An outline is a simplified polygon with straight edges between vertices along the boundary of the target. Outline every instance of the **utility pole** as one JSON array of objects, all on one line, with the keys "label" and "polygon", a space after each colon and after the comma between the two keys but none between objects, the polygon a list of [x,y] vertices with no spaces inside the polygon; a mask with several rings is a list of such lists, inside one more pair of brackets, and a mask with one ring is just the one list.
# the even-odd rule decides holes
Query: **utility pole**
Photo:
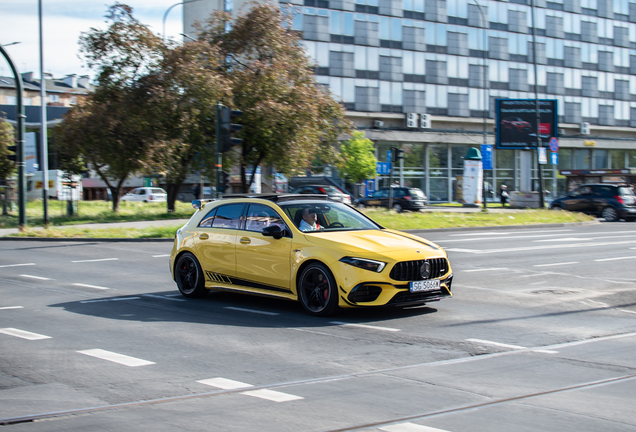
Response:
[{"label": "utility pole", "polygon": [[43,222],[44,226],[48,226],[49,222],[48,207],[48,150],[47,127],[47,111],[43,59],[43,29],[42,6],[42,0],[39,0],[38,4],[39,16],[39,46],[40,68],[40,87],[41,109],[41,125],[40,129],[41,151],[40,169],[42,170],[43,188]]},{"label": "utility pole", "polygon": [[215,198],[220,198],[219,192],[222,179],[222,168],[221,127],[221,113],[223,106],[221,102],[217,102],[216,121],[216,179]]},{"label": "utility pole", "polygon": [[534,81],[535,103],[536,125],[537,149],[537,165],[539,181],[539,208],[543,209],[545,207],[543,191],[543,184],[541,164],[539,160],[539,154],[542,143],[540,133],[540,113],[538,93],[538,69],[537,64],[536,41],[535,9],[535,4],[534,0],[531,0],[532,25],[533,33],[532,31],[533,39],[533,51]]}]

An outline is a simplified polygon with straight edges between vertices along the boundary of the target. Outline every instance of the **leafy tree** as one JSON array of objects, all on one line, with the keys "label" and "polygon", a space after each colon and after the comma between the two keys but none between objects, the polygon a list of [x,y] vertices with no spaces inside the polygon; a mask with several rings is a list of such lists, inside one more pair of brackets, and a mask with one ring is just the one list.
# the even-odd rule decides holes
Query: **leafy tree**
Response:
[{"label": "leafy tree", "polygon": [[374,146],[372,141],[365,137],[363,132],[357,131],[353,133],[351,140],[344,141],[341,147],[341,160],[340,167],[341,173],[355,183],[359,183],[367,179],[375,177],[377,160],[374,154]]},{"label": "leafy tree", "polygon": [[14,129],[12,125],[0,117],[0,179],[7,179],[14,173],[16,166],[15,162],[8,159],[10,153],[8,146],[14,145],[15,141]]},{"label": "leafy tree", "polygon": [[160,58],[164,46],[160,38],[133,17],[131,7],[118,3],[110,7],[107,16],[111,23],[107,30],[92,29],[80,37],[80,49],[89,67],[98,70],[96,91],[68,112],[60,128],[59,134],[61,153],[69,158],[61,163],[72,163],[72,159],[81,154],[111,190],[113,201],[113,210],[117,211],[124,183],[132,174],[141,170],[145,165],[151,145],[149,134],[152,129],[147,117],[139,108],[147,96],[137,83]]},{"label": "leafy tree", "polygon": [[247,14],[242,14],[229,26],[231,18],[227,13],[214,13],[205,24],[198,27],[199,37],[219,47],[221,58],[227,59],[225,66],[221,71],[232,84],[233,99],[229,103],[233,108],[241,110],[243,114],[237,121],[244,126],[240,136],[244,141],[235,151],[235,158],[241,169],[242,190],[247,192],[254,177],[246,178],[246,171],[251,168],[253,174],[261,163],[273,166],[280,172],[289,172],[293,169],[307,166],[317,154],[329,155],[329,149],[340,135],[349,131],[350,125],[344,118],[344,109],[327,90],[315,81],[313,66],[309,61],[297,35],[291,31],[291,16],[282,13],[278,6],[269,3],[254,5]]}]

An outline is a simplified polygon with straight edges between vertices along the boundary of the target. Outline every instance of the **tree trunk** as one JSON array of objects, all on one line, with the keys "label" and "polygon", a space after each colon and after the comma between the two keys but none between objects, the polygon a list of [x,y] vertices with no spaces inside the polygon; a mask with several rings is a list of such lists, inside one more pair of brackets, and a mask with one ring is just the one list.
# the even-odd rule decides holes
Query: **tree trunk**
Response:
[{"label": "tree trunk", "polygon": [[175,206],[177,196],[183,182],[182,181],[177,183],[166,183],[167,199],[167,209],[168,213],[174,213],[176,209]]},{"label": "tree trunk", "polygon": [[111,191],[112,197],[112,208],[113,212],[118,212],[120,201],[120,197],[121,199],[123,189],[123,185],[126,179],[125,179],[118,181],[117,186],[111,186],[110,183],[106,183]]}]

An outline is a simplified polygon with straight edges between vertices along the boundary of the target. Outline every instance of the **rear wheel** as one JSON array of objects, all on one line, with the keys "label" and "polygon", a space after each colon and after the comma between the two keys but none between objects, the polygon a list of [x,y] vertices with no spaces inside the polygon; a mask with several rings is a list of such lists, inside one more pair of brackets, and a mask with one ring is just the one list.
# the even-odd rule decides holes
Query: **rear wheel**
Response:
[{"label": "rear wheel", "polygon": [[550,210],[554,210],[558,211],[563,210],[559,205],[555,205],[551,207],[550,206]]},{"label": "rear wheel", "polygon": [[338,309],[338,296],[337,285],[333,276],[327,267],[320,263],[311,263],[302,272],[298,280],[298,295],[301,303],[306,312],[315,316],[328,316],[334,314]]},{"label": "rear wheel", "polygon": [[602,215],[602,217],[608,222],[613,222],[618,220],[618,215],[617,210],[610,206],[603,208]]},{"label": "rear wheel", "polygon": [[187,252],[180,256],[175,267],[175,280],[182,295],[189,298],[201,297],[207,295],[208,291],[205,287],[205,283],[203,273],[200,264],[194,255],[188,252]]},{"label": "rear wheel", "polygon": [[403,208],[402,207],[399,203],[395,203],[393,206],[393,209],[398,213],[402,212]]}]

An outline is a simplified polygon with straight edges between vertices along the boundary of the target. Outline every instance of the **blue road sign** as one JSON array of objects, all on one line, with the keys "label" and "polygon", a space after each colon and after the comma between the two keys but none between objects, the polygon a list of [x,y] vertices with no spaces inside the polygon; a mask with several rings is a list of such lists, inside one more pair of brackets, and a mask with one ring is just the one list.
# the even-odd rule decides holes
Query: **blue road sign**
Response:
[{"label": "blue road sign", "polygon": [[559,146],[558,141],[556,137],[552,137],[550,140],[549,145],[551,151],[554,152],[558,152]]},{"label": "blue road sign", "polygon": [[387,162],[377,162],[376,167],[376,173],[380,175],[386,175],[390,174],[391,163]]},{"label": "blue road sign", "polygon": [[391,162],[392,160],[392,152],[391,150],[387,150],[387,162]]},{"label": "blue road sign", "polygon": [[493,157],[493,145],[481,145],[482,165],[482,166],[484,170],[489,170],[493,169],[492,163]]},{"label": "blue road sign", "polygon": [[556,165],[558,165],[558,153],[554,152],[552,152],[550,156],[551,164]]}]

